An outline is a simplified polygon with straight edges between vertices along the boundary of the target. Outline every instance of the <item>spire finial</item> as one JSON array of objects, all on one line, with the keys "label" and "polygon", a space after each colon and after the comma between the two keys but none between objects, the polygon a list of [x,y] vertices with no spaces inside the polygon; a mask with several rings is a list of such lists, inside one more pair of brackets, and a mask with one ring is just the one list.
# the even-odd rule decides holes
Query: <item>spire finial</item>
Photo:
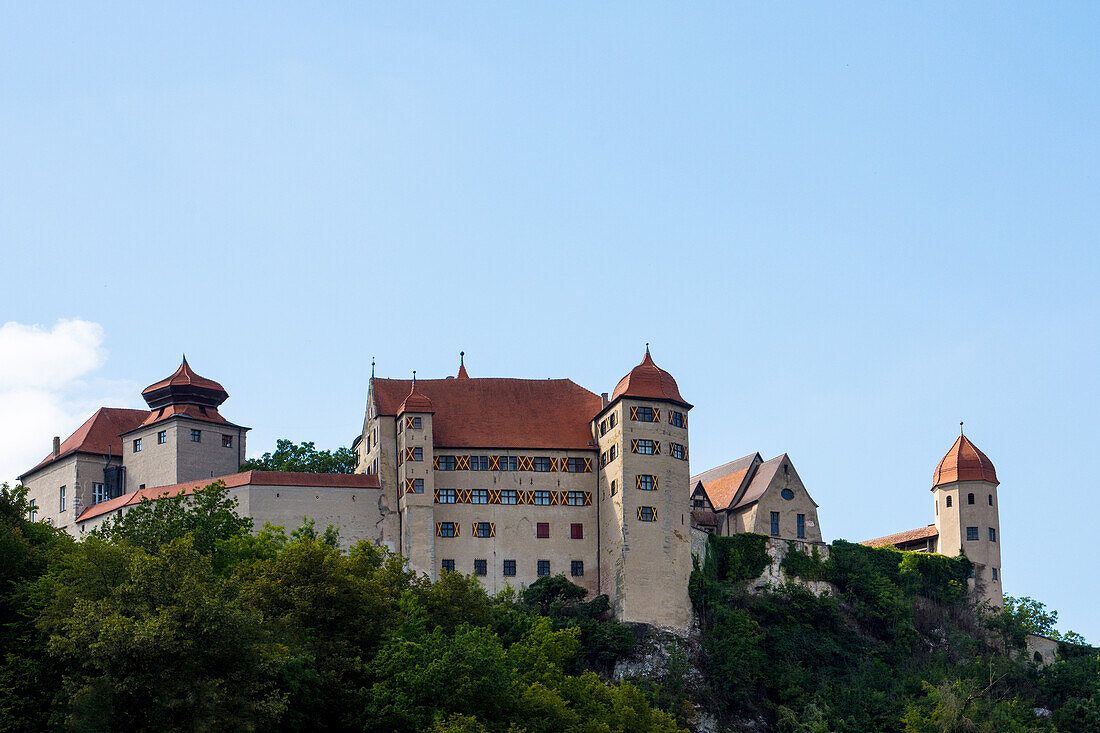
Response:
[{"label": "spire finial", "polygon": [[371,379],[375,379],[375,357],[372,356],[371,367],[372,371],[371,372]]},{"label": "spire finial", "polygon": [[460,351],[460,366],[464,366],[464,351]]},{"label": "spire finial", "polygon": [[412,383],[413,389],[415,389],[416,381],[416,370],[412,370]]},{"label": "spire finial", "polygon": [[645,347],[646,345],[646,354],[648,355],[650,353],[649,342],[646,342]]},{"label": "spire finial", "polygon": [[183,353],[182,358],[181,365],[186,365],[187,363],[187,361],[185,353]]},{"label": "spire finial", "polygon": [[964,436],[964,433],[963,428],[964,422],[962,421],[961,420],[959,424],[960,426],[960,436]]}]

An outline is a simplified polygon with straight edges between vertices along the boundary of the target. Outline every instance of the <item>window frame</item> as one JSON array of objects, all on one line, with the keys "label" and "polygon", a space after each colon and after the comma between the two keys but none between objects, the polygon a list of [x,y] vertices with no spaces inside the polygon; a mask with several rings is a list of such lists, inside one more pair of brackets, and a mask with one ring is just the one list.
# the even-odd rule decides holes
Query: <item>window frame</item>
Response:
[{"label": "window frame", "polygon": [[457,489],[444,488],[438,490],[438,499],[437,503],[442,504],[457,504]]},{"label": "window frame", "polygon": [[222,434],[222,448],[233,448],[233,436],[230,434]]},{"label": "window frame", "polygon": [[770,511],[770,536],[777,537],[781,535],[781,523],[780,512],[774,511]]},{"label": "window frame", "polygon": [[516,559],[504,559],[502,565],[502,575],[505,577],[514,577],[516,574]]},{"label": "window frame", "polygon": [[966,529],[966,541],[980,541],[979,527],[975,526],[967,526]]},{"label": "window frame", "polygon": [[202,431],[199,429],[190,429],[190,442],[197,443],[201,443],[201,437]]},{"label": "window frame", "polygon": [[482,559],[478,558],[473,560],[474,572],[474,576],[487,576],[487,559]]},{"label": "window frame", "polygon": [[157,432],[157,444],[162,445],[167,443],[167,430],[162,430]]},{"label": "window frame", "polygon": [[536,522],[536,539],[546,539],[550,537],[550,526],[549,522]]},{"label": "window frame", "polygon": [[489,491],[488,489],[472,489],[470,495],[470,504],[488,504],[490,500]]},{"label": "window frame", "polygon": [[537,577],[549,577],[551,573],[550,559],[537,559]]},{"label": "window frame", "polygon": [[583,560],[572,560],[570,564],[571,577],[584,577],[584,565]]},{"label": "window frame", "polygon": [[132,452],[134,453],[141,452],[142,448],[142,438],[137,438],[132,440]]},{"label": "window frame", "polygon": [[502,489],[501,494],[500,503],[503,505],[519,505],[519,491],[515,489]]},{"label": "window frame", "polygon": [[805,539],[806,535],[806,516],[803,512],[796,514],[796,538],[801,539]]},{"label": "window frame", "polygon": [[583,523],[571,523],[570,528],[570,539],[578,540],[579,539],[584,539]]},{"label": "window frame", "polygon": [[441,573],[449,572],[451,573],[455,572],[455,563],[454,559],[450,558],[442,558],[441,561],[441,567],[440,569]]}]

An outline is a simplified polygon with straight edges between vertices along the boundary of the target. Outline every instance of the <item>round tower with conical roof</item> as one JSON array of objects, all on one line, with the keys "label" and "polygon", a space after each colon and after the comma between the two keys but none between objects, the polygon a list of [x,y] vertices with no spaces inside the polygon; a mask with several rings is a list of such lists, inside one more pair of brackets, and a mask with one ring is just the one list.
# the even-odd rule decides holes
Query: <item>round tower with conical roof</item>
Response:
[{"label": "round tower with conical roof", "polygon": [[974,573],[970,584],[977,597],[998,609],[1003,606],[1001,567],[998,487],[999,483],[992,461],[960,431],[960,435],[934,471],[932,490],[935,507],[935,525],[938,532],[937,549],[941,554],[956,555],[961,551],[974,563]]},{"label": "round tower with conical roof", "polygon": [[688,509],[690,502],[687,413],[693,407],[681,397],[675,378],[655,364],[647,346],[643,360],[619,381],[612,395],[591,423],[599,450],[600,591],[610,597],[616,616],[625,621],[637,621],[686,630],[691,618],[688,583],[692,568]]}]

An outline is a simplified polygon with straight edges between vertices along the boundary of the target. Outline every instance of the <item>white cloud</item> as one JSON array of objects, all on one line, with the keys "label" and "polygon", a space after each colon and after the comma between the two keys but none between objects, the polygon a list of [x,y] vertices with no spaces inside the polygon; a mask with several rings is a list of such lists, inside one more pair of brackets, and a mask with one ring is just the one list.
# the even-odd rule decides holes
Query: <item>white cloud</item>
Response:
[{"label": "white cloud", "polygon": [[0,327],[0,481],[13,482],[18,475],[32,467],[49,453],[53,436],[67,437],[102,404],[106,392],[117,398],[130,392],[129,385],[98,381],[93,388],[83,380],[106,361],[107,353],[103,345],[103,329],[99,324],[87,321],[62,319],[51,328],[9,322]]}]

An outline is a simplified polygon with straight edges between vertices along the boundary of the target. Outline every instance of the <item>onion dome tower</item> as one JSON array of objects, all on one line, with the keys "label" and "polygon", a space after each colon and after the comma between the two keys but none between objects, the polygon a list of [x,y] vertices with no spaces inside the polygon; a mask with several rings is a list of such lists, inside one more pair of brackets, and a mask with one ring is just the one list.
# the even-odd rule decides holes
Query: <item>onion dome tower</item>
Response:
[{"label": "onion dome tower", "polygon": [[935,525],[938,532],[938,550],[941,554],[956,555],[962,552],[974,563],[974,573],[970,583],[978,598],[997,608],[1003,607],[999,520],[998,479],[992,462],[962,431],[960,422],[960,435],[934,470],[932,490],[935,504]]},{"label": "onion dome tower", "polygon": [[172,405],[193,405],[217,409],[228,397],[228,393],[218,382],[202,377],[195,373],[189,365],[184,355],[180,366],[172,375],[145,388],[141,394],[152,410]]}]

